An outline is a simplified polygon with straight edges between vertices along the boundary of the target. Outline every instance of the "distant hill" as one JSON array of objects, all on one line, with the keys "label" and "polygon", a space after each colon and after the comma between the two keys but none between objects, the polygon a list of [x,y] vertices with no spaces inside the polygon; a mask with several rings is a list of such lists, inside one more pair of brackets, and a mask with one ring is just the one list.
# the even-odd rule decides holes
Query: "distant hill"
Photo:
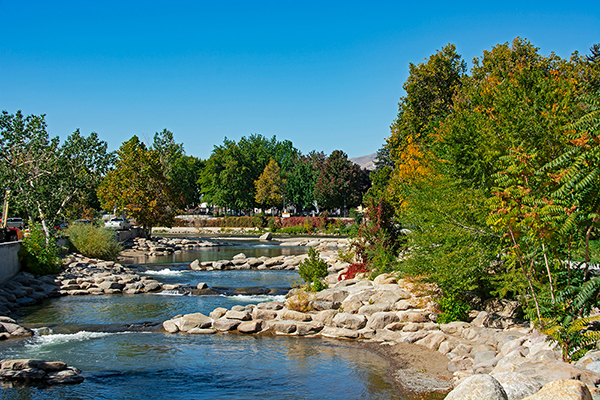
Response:
[{"label": "distant hill", "polygon": [[376,153],[372,154],[353,158],[350,158],[350,161],[354,162],[354,163],[359,165],[362,168],[369,170],[374,170],[375,166],[374,162],[376,159]]}]

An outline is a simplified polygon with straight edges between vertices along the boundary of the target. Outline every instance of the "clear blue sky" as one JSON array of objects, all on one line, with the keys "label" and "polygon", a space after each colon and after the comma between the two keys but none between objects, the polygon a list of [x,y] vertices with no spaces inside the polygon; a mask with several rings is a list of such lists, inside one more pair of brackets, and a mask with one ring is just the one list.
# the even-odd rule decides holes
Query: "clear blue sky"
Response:
[{"label": "clear blue sky", "polygon": [[474,2],[424,1],[180,1],[54,1],[0,0],[0,110],[46,115],[50,135],[64,138],[78,128],[86,135],[95,130],[113,151],[134,134],[147,141],[164,128],[171,130],[188,154],[207,159],[215,144],[255,133],[290,140],[304,153],[314,149],[329,152],[342,148],[351,158],[372,153],[379,149],[388,135],[408,72],[409,62],[418,63],[448,43],[455,43],[460,54],[468,61],[494,46],[519,36],[529,39],[545,55],[553,51],[564,58],[576,50],[588,55],[590,46],[600,41],[600,7],[597,1]]}]

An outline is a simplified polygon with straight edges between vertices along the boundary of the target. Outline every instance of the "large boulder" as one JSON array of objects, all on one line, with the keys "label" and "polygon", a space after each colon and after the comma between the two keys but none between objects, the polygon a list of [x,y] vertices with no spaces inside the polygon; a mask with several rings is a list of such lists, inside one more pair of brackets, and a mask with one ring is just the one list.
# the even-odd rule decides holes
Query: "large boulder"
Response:
[{"label": "large boulder", "polygon": [[366,326],[367,322],[367,318],[363,315],[355,315],[343,312],[344,313],[338,313],[333,319],[333,323],[336,327],[341,328],[356,330],[362,329]]},{"label": "large boulder", "polygon": [[176,323],[180,331],[186,332],[194,328],[198,328],[203,329],[211,327],[212,323],[212,319],[206,316],[201,313],[194,313],[190,314],[186,314],[174,323]]},{"label": "large boulder", "polygon": [[592,396],[587,386],[582,382],[578,380],[557,380],[544,385],[541,390],[534,394],[524,398],[523,400],[592,400]]},{"label": "large boulder", "polygon": [[484,374],[478,374],[467,378],[448,394],[445,398],[445,400],[508,400],[507,394],[500,383],[492,376]]},{"label": "large boulder", "polygon": [[503,372],[493,375],[503,387],[508,397],[508,400],[519,400],[536,393],[543,387],[535,380],[531,378],[515,372]]}]

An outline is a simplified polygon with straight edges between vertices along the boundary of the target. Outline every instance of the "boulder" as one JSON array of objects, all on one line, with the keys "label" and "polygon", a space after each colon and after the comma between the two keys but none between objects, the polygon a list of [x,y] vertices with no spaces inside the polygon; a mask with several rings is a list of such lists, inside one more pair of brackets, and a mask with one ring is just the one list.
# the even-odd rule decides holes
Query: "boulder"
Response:
[{"label": "boulder", "polygon": [[279,318],[283,320],[304,321],[311,321],[312,319],[311,315],[309,314],[296,311],[287,309],[283,309],[279,314]]},{"label": "boulder", "polygon": [[366,326],[367,322],[367,318],[363,315],[355,315],[348,313],[344,312],[342,313],[338,313],[333,319],[333,323],[336,327],[341,328],[356,330],[362,329]]},{"label": "boulder", "polygon": [[222,317],[226,314],[228,310],[227,309],[222,307],[219,307],[215,309],[208,315],[214,320],[216,320]]},{"label": "boulder", "polygon": [[215,334],[217,331],[215,329],[207,328],[192,328],[186,333],[191,334]]},{"label": "boulder", "polygon": [[254,319],[256,320],[242,322],[242,323],[238,325],[237,329],[239,332],[249,334],[256,333],[261,331],[265,325],[265,321],[258,319]]},{"label": "boulder", "polygon": [[535,380],[531,378],[515,372],[501,372],[503,373],[493,374],[493,377],[501,384],[505,391],[509,400],[519,400],[538,392],[542,386]]},{"label": "boulder", "polygon": [[251,319],[251,314],[250,312],[245,310],[241,311],[231,310],[226,312],[225,317],[225,318],[235,320],[243,321],[247,321]]},{"label": "boulder", "polygon": [[200,261],[197,259],[190,263],[190,269],[193,270],[199,270],[203,269],[201,267]]},{"label": "boulder", "polygon": [[591,394],[587,386],[582,382],[578,380],[557,380],[544,385],[541,390],[534,394],[524,398],[523,400],[592,400]]},{"label": "boulder", "polygon": [[185,332],[189,331],[190,329],[197,328],[203,329],[208,328],[212,325],[212,319],[200,313],[194,313],[190,314],[187,314],[180,318],[176,323],[180,331]]},{"label": "boulder", "polygon": [[326,337],[339,338],[356,339],[360,337],[359,332],[355,330],[342,328],[332,327],[326,327],[321,330],[320,334]]},{"label": "boulder", "polygon": [[255,308],[252,312],[252,319],[259,319],[267,321],[270,320],[277,318],[278,314],[276,311],[268,310],[257,308]]},{"label": "boulder", "polygon": [[342,303],[346,298],[349,294],[346,290],[333,289],[326,289],[316,294],[316,300],[334,302],[338,302]]},{"label": "boulder", "polygon": [[437,350],[442,342],[444,342],[448,337],[442,332],[437,332],[433,332],[429,333],[426,337],[415,342],[415,344],[421,345],[426,347],[432,350]]},{"label": "boulder", "polygon": [[399,322],[399,318],[396,313],[390,312],[379,312],[372,314],[366,326],[369,329],[375,329],[373,330],[381,329],[392,323]]},{"label": "boulder", "polygon": [[236,329],[242,322],[241,320],[235,319],[220,318],[220,319],[215,320],[212,325],[214,329],[218,330],[219,331],[228,331]]},{"label": "boulder", "polygon": [[271,241],[272,239],[272,234],[269,232],[267,232],[259,237],[259,240],[266,241]]},{"label": "boulder", "polygon": [[482,374],[477,374],[467,378],[456,387],[445,397],[445,400],[508,400],[507,394],[499,382],[495,378],[490,375]]},{"label": "boulder", "polygon": [[282,321],[272,320],[274,321],[269,321],[268,325],[270,329],[277,333],[288,334],[294,333],[296,330],[296,322],[292,321]]}]

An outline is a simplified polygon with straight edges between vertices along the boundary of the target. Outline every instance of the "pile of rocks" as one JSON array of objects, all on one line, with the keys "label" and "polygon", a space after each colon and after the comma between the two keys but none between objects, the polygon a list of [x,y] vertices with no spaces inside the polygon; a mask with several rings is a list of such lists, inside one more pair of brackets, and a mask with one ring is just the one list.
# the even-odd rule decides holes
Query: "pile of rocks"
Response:
[{"label": "pile of rocks", "polygon": [[[382,274],[373,281],[363,280],[342,281],[323,291],[315,294],[299,291],[291,292],[285,303],[274,302],[234,307],[230,309],[217,308],[207,316],[198,313],[177,316],[163,323],[163,328],[168,332],[203,334],[229,331],[248,334],[265,333],[305,336],[320,336],[344,339],[360,339],[390,344],[403,342],[421,345],[446,355],[448,359],[448,370],[454,374],[455,386],[473,376],[488,375],[501,384],[510,399],[519,399],[537,392],[546,384],[560,380],[579,379],[593,392],[597,392],[596,385],[600,384],[600,375],[596,371],[600,365],[600,352],[590,353],[590,357],[575,365],[562,362],[559,351],[545,336],[527,326],[512,323],[510,317],[503,324],[491,313],[482,310],[472,322],[436,323],[437,314],[436,305],[428,293],[410,282]],[[485,325],[507,325],[503,328]]]},{"label": "pile of rocks", "polygon": [[244,253],[240,253],[234,256],[232,260],[224,260],[200,262],[199,260],[193,261],[190,265],[190,269],[195,270],[205,270],[209,271],[216,270],[248,270],[252,269],[257,270],[297,270],[299,265],[307,256],[305,255],[292,256],[264,257],[254,258],[256,257],[247,257]]},{"label": "pile of rocks", "polygon": [[54,282],[59,286],[58,295],[118,294],[121,293],[133,294],[159,291],[163,289],[163,285],[159,282],[147,276],[140,276],[134,268],[127,267],[111,261],[104,261],[95,259],[91,259],[75,254],[71,254],[65,260],[66,266],[62,272],[54,278]]},{"label": "pile of rocks", "polygon": [[313,247],[318,250],[324,252],[341,249],[347,249],[350,245],[350,241],[345,238],[340,239],[324,238],[307,238],[297,240],[293,239],[282,241],[280,242],[280,246],[300,246]]},{"label": "pile of rocks", "polygon": [[0,315],[8,314],[14,311],[20,306],[25,306],[32,305],[46,298],[58,296],[56,287],[53,276],[44,276],[36,278],[31,274],[25,272],[21,272],[12,279],[4,283],[0,284]]},{"label": "pile of rocks", "polygon": [[66,363],[59,361],[47,361],[36,359],[15,359],[11,360],[2,360],[0,368],[0,379],[4,381],[21,382],[40,382],[48,385],[65,384],[74,384],[83,382],[84,378],[80,375],[81,371],[74,367],[68,367]]},{"label": "pile of rocks", "polygon": [[156,256],[173,254],[182,252],[186,250],[193,250],[206,247],[225,246],[229,244],[223,242],[206,239],[192,238],[162,238],[154,237],[150,239],[140,238],[135,238],[131,241],[125,243],[125,248],[142,253],[148,256]]},{"label": "pile of rocks", "polygon": [[4,340],[17,337],[25,337],[33,335],[33,331],[27,328],[21,326],[13,319],[6,316],[0,316],[0,340]]}]

